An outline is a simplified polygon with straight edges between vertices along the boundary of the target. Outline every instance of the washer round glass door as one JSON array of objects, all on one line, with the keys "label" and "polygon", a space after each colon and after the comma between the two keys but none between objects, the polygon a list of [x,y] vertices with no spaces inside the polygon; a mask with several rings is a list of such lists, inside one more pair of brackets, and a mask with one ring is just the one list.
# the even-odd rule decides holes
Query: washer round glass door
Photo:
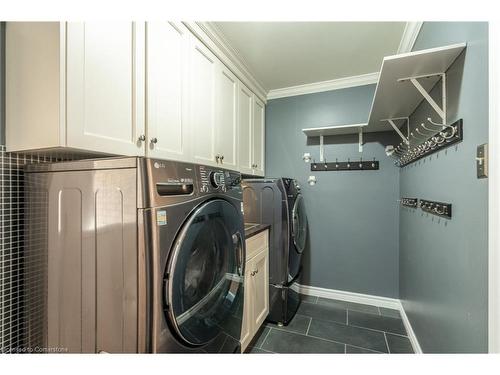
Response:
[{"label": "washer round glass door", "polygon": [[298,252],[302,253],[305,247],[307,234],[307,218],[305,210],[304,200],[301,194],[298,194],[295,201],[292,212],[292,222],[293,238],[295,246]]},{"label": "washer round glass door", "polygon": [[167,290],[165,290],[165,297],[169,319],[180,337],[190,345],[202,345],[209,342],[223,331],[239,340],[241,328],[241,307],[243,291],[243,271],[244,253],[242,233],[243,229],[243,222],[241,214],[233,205],[223,199],[216,199],[203,204],[192,214],[184,225],[174,245],[167,267]]}]

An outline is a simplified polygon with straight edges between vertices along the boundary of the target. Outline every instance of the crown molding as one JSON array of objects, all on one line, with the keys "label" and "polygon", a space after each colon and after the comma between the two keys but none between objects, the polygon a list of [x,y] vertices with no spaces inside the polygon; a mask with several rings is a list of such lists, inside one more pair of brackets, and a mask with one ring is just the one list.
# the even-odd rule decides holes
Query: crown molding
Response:
[{"label": "crown molding", "polygon": [[263,85],[256,77],[250,69],[239,51],[232,46],[218,26],[213,22],[183,22],[190,31],[218,56],[229,69],[262,100],[265,102],[267,91]]},{"label": "crown molding", "polygon": [[376,84],[379,76],[379,72],[372,73],[355,76],[341,78],[337,79],[318,82],[271,90],[267,93],[267,100],[273,99],[321,92],[341,89],[372,84]]},{"label": "crown molding", "polygon": [[424,22],[407,22],[399,45],[397,53],[399,54],[404,53],[411,52],[413,48],[419,33]]}]

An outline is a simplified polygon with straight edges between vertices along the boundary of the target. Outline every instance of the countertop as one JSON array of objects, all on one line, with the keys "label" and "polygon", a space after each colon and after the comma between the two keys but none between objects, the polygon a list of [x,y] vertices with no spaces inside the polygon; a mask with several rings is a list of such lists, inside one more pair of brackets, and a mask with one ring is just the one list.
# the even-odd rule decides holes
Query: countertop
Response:
[{"label": "countertop", "polygon": [[249,238],[265,230],[270,228],[270,224],[263,224],[249,223],[245,223],[245,238]]}]

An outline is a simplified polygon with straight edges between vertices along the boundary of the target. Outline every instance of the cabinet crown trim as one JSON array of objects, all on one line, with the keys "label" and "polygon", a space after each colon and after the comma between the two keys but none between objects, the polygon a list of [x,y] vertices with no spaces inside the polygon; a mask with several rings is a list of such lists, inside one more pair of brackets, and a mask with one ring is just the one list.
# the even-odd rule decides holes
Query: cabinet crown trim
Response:
[{"label": "cabinet crown trim", "polygon": [[210,42],[212,42],[219,51],[212,51],[232,70],[234,69],[233,73],[259,97],[259,99],[266,103],[268,91],[251,70],[239,51],[232,46],[231,45],[216,24],[212,22],[185,22],[184,24],[204,43],[210,48]]}]

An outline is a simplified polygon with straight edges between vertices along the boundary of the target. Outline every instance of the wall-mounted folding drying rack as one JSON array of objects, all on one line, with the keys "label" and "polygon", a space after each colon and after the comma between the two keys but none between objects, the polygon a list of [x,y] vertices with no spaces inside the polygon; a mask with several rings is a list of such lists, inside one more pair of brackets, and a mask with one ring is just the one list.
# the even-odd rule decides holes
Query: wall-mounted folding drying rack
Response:
[{"label": "wall-mounted folding drying rack", "polygon": [[[324,162],[323,137],[329,135],[358,134],[359,140],[359,152],[363,151],[363,134],[368,132],[395,131],[402,140],[399,145],[388,149],[388,154],[396,159],[396,165],[401,167],[450,145],[463,140],[462,121],[460,120],[451,125],[447,124],[447,101],[446,72],[466,47],[464,43],[384,57],[368,121],[362,124],[343,125],[301,129],[309,137],[320,137],[320,162]],[[422,124],[416,127],[411,131],[409,117],[422,102],[426,101],[437,114],[441,121],[436,124],[429,115],[427,124]],[[437,83],[441,83],[441,98],[440,104],[429,94]]]},{"label": "wall-mounted folding drying rack", "polygon": [[404,197],[400,199],[401,205],[408,207],[415,208],[420,207],[423,211],[445,218],[451,219],[452,215],[452,204],[440,202],[421,199],[413,198],[408,198]]},{"label": "wall-mounted folding drying rack", "polygon": [[[394,157],[397,165],[401,167],[448,146],[463,140],[462,121],[460,120],[451,125],[447,125],[447,76],[446,72],[453,63],[466,47],[465,43],[407,53],[384,58],[380,75],[368,123],[368,127],[386,123],[398,134],[402,141],[398,146],[387,149],[389,155]],[[426,101],[441,119],[439,123],[434,122],[430,116],[427,119],[428,123],[419,125],[411,129],[408,116],[413,113],[422,101]],[[441,99],[439,105],[430,93],[435,85],[441,83]]]},{"label": "wall-mounted folding drying rack", "polygon": [[379,162],[374,159],[371,161],[364,161],[361,159],[358,161],[350,161],[348,158],[348,161],[340,162],[329,162],[311,163],[311,171],[348,171],[371,170],[379,170]]}]

